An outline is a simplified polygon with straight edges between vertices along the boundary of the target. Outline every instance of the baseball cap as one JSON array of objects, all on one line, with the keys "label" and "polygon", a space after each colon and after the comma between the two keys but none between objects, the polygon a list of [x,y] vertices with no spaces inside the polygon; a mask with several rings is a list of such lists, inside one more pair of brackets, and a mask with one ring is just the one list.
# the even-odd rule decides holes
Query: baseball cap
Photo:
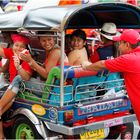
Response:
[{"label": "baseball cap", "polygon": [[113,40],[116,41],[124,41],[128,42],[132,44],[137,44],[140,40],[140,36],[139,32],[133,29],[127,29],[125,30],[124,30],[122,34],[119,36],[113,37]]},{"label": "baseball cap", "polygon": [[29,44],[29,39],[26,37],[22,35],[16,34],[12,34],[11,37],[14,43],[18,41],[22,42],[26,44]]}]

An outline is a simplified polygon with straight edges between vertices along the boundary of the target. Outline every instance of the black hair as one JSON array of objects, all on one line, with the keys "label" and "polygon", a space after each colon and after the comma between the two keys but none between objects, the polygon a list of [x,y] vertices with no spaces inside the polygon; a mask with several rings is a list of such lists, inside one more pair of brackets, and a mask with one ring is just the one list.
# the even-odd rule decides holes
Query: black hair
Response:
[{"label": "black hair", "polygon": [[66,46],[70,45],[68,43],[70,42],[67,40],[71,40],[72,36],[71,34],[66,34],[65,37],[65,46]]},{"label": "black hair", "polygon": [[86,34],[83,30],[77,29],[79,30],[74,30],[72,33],[72,38],[74,36],[82,38],[85,42],[86,40]]},{"label": "black hair", "polygon": [[55,35],[55,33],[51,31],[39,31],[37,32],[40,36],[40,34],[43,35]]},{"label": "black hair", "polygon": [[[86,41],[86,35],[85,31],[84,31],[80,29],[76,29],[78,30],[74,30],[71,35],[71,37],[75,37],[73,36],[79,37],[85,41]],[[87,42],[85,46],[84,46],[87,52],[88,58],[90,57],[89,48],[88,50],[88,45]]]}]

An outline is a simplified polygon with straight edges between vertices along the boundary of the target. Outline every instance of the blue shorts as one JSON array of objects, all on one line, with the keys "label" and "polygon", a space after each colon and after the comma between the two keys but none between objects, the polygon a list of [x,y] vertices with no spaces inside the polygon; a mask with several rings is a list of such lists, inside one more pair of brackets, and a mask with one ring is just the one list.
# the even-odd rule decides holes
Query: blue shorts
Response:
[{"label": "blue shorts", "polygon": [[17,75],[13,80],[11,84],[9,85],[8,89],[12,90],[12,93],[13,91],[16,95],[18,93],[20,84],[21,84],[22,79],[20,75]]}]

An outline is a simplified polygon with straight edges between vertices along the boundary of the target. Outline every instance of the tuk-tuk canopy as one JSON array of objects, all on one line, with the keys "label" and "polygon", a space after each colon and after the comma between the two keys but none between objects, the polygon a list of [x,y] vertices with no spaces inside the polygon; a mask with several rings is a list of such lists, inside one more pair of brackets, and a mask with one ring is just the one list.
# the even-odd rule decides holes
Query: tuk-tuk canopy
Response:
[{"label": "tuk-tuk canopy", "polygon": [[117,26],[119,28],[140,28],[140,8],[129,4],[121,3],[98,3],[94,4],[83,5],[69,6],[65,6],[45,7],[32,10],[28,11],[22,11],[0,15],[0,30],[10,30],[22,28],[24,29],[35,30],[43,30],[58,29],[62,31],[66,29],[85,28],[99,28],[106,22],[114,22]]}]

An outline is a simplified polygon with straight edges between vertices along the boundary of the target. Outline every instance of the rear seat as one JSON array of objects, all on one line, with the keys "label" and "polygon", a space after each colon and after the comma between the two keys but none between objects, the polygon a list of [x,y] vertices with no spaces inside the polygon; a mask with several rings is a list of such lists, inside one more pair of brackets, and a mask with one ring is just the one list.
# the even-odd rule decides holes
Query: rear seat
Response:
[{"label": "rear seat", "polygon": [[[73,97],[73,95],[75,100],[79,100],[82,98],[90,98],[90,96],[94,95],[95,97],[96,93],[93,94],[93,92],[86,90],[90,88],[90,84],[97,83],[96,85],[98,86],[98,83],[108,81],[120,79],[120,74],[118,73],[113,73],[103,72],[103,74],[101,74],[102,72],[97,73],[97,72],[90,71],[86,71],[81,68],[76,68],[68,66],[65,66],[64,71],[64,82],[69,79],[72,80],[72,85],[68,85],[64,86],[64,103],[70,101],[68,102],[72,101]],[[54,101],[59,102],[60,100],[60,96],[59,98],[60,92],[60,67],[54,67],[50,72],[47,79],[45,89],[44,88],[45,94],[42,95],[43,100],[44,99],[48,99],[52,101],[48,102],[51,103],[53,102],[50,102],[56,100]],[[112,88],[115,86],[119,86],[123,83],[115,83],[119,85],[115,85],[111,83],[112,82],[108,83],[104,82],[104,86],[102,83],[102,88]],[[82,92],[86,92],[86,95],[81,95]],[[119,87],[118,89],[116,88],[115,90],[119,90]],[[81,88],[83,85],[84,89]],[[54,87],[52,86],[49,85],[54,85]],[[91,89],[95,91],[93,88]],[[54,94],[51,94],[52,93]]]}]

